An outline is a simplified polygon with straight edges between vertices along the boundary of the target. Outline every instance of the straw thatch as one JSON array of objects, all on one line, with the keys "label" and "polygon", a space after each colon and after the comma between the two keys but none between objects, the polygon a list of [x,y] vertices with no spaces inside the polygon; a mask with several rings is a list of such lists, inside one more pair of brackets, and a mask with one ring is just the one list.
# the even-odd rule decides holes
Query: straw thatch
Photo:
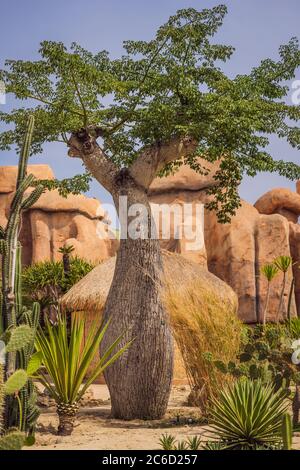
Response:
[{"label": "straw thatch", "polygon": [[[195,397],[201,405],[211,393],[212,386],[219,389],[224,377],[220,377],[220,372],[211,373],[211,365],[206,364],[203,358],[203,353],[211,351],[216,359],[230,360],[236,355],[239,343],[239,333],[240,323],[237,317],[237,297],[229,286],[199,265],[187,260],[181,256],[163,250],[164,278],[164,290],[161,295],[169,316],[175,342],[174,369],[173,384],[185,384],[189,382],[194,390],[201,390],[201,400]],[[62,299],[61,304],[63,309],[83,315],[86,321],[86,335],[93,322],[101,323],[102,313],[113,277],[115,266],[115,258],[111,258],[96,267],[66,293]],[[101,377],[99,383],[105,383]]]},{"label": "straw thatch", "polygon": [[[225,301],[230,303],[235,311],[237,304],[236,296],[230,287],[221,280],[197,264],[187,260],[179,255],[163,250],[163,260],[165,280],[165,285],[167,290],[174,288],[183,293],[189,289],[194,280],[201,287],[201,291],[208,292],[214,292],[219,298],[221,302]],[[97,266],[89,273],[69,290],[63,297],[61,301],[62,308],[71,311],[83,311],[87,312],[95,310],[99,312],[103,310],[113,277],[115,266],[115,256]]]}]

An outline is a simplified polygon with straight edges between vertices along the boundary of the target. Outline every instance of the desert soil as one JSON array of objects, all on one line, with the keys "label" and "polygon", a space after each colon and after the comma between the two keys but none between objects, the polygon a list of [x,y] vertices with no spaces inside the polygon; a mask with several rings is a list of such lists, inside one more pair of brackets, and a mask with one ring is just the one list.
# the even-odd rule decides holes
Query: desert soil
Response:
[{"label": "desert soil", "polygon": [[72,436],[61,437],[56,435],[58,422],[54,407],[45,407],[41,409],[35,445],[29,449],[48,450],[151,450],[160,449],[159,440],[163,433],[173,434],[179,441],[189,436],[202,435],[205,442],[207,430],[203,423],[199,409],[187,406],[187,399],[190,391],[188,386],[181,386],[173,387],[166,416],[160,421],[145,421],[139,420],[125,421],[110,419],[110,402],[108,388],[104,385],[92,385],[92,391],[93,398],[80,410],[74,431]]},{"label": "desert soil", "polygon": [[[209,439],[209,429],[203,422],[200,411],[195,407],[188,406],[187,401],[190,390],[188,386],[173,386],[166,415],[162,420],[152,421],[133,420],[127,422],[110,418],[110,397],[106,385],[92,385],[89,396],[80,410],[74,431],[72,436],[61,437],[57,435],[58,420],[56,415],[54,406],[50,405],[42,407],[37,430],[35,445],[26,449],[40,450],[160,450],[159,439],[164,433],[173,435],[178,441],[193,436],[200,436],[203,443]],[[300,449],[300,433],[294,433],[293,448]]]}]

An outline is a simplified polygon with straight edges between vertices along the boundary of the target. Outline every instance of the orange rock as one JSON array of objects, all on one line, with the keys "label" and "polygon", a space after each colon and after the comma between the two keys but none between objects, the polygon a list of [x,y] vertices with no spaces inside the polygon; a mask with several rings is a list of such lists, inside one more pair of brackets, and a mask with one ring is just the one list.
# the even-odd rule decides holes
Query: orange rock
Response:
[{"label": "orange rock", "polygon": [[[25,265],[45,260],[59,260],[62,255],[58,252],[59,248],[65,245],[73,245],[75,249],[75,254],[95,263],[102,261],[114,255],[117,249],[118,243],[109,229],[105,219],[106,215],[98,200],[81,195],[70,195],[66,198],[61,197],[57,190],[45,192],[37,202],[27,211],[23,214],[22,227],[20,238],[23,248],[23,261]],[[17,167],[0,167],[0,224],[5,226],[10,205],[14,194],[17,171]],[[40,179],[53,179],[54,175],[50,167],[46,165],[30,165],[27,171]]]}]

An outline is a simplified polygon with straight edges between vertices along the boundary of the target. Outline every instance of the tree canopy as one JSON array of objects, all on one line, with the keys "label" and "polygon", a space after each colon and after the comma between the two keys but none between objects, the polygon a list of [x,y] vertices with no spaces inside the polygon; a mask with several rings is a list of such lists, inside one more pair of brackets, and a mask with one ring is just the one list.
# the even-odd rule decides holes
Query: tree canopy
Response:
[{"label": "tree canopy", "polygon": [[208,191],[215,196],[209,207],[216,210],[220,221],[227,222],[240,203],[237,188],[244,174],[252,176],[261,171],[277,172],[290,179],[300,178],[300,166],[283,160],[275,161],[267,150],[271,135],[277,135],[294,147],[300,148],[300,107],[285,102],[288,91],[287,81],[293,78],[300,63],[299,41],[295,38],[279,48],[279,59],[265,59],[248,74],[229,78],[222,70],[222,62],[229,60],[235,49],[231,46],[214,43],[212,39],[219,29],[227,12],[226,6],[221,5],[200,11],[190,8],[180,10],[159,28],[154,38],[149,41],[124,41],[124,55],[116,60],[105,51],[94,54],[73,43],[69,49],[62,43],[47,41],[41,43],[39,61],[7,60],[4,69],[0,71],[0,79],[5,82],[7,92],[22,100],[19,107],[8,113],[0,112],[0,119],[10,126],[0,137],[0,150],[6,150],[21,142],[28,113],[34,114],[36,125],[33,141],[33,153],[40,153],[44,142],[59,141],[68,143],[70,134],[83,128],[94,131],[106,156],[120,168],[129,167],[145,147],[166,145],[174,136],[188,136],[196,141],[197,149],[182,160],[168,163],[163,170],[164,175],[184,162],[203,174],[208,171],[196,161],[197,154],[211,163],[221,158],[220,170],[215,175],[216,185]]}]

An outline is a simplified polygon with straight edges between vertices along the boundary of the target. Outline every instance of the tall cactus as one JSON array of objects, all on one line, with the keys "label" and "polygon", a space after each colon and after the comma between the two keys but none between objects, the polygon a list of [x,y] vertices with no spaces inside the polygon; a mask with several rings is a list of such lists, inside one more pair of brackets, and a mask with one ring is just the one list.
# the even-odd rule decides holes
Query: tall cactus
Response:
[{"label": "tall cactus", "polygon": [[[31,311],[25,309],[22,304],[21,279],[21,247],[18,241],[22,212],[32,206],[40,197],[44,189],[42,185],[38,185],[29,195],[25,194],[26,190],[33,185],[35,179],[33,175],[27,173],[27,167],[34,126],[34,118],[30,115],[28,122],[23,145],[20,153],[15,195],[12,201],[6,228],[0,227],[0,253],[2,257],[2,284],[0,301],[1,315],[0,332],[8,332],[20,325],[28,325],[35,332],[39,319],[39,306],[35,305]],[[31,431],[37,415],[37,410],[34,405],[34,392],[32,383],[30,379],[20,392],[20,398],[22,403],[23,417],[23,428],[27,431]],[[26,369],[30,356],[33,352],[34,345],[32,340],[30,344],[18,351],[7,352],[5,366],[5,378],[8,379],[16,369]],[[5,428],[16,427],[20,417],[15,397],[10,397],[6,400],[5,413]]]},{"label": "tall cactus", "polygon": [[286,450],[291,450],[292,448],[292,444],[293,430],[292,421],[291,417],[289,413],[285,413],[282,417],[282,431],[283,449]]}]

